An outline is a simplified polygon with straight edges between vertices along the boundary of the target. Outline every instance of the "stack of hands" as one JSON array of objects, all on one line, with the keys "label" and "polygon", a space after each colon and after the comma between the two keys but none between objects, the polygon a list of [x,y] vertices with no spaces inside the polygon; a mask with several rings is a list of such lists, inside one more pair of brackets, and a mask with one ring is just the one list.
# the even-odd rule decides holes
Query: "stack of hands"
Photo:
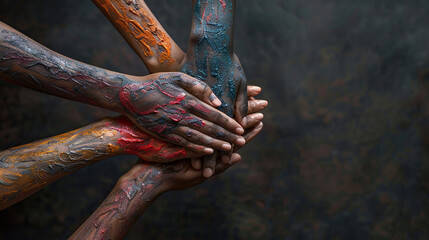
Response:
[{"label": "stack of hands", "polygon": [[166,32],[142,0],[92,0],[110,20],[140,57],[152,74],[141,77],[113,72],[67,58],[40,45],[0,21],[0,79],[65,98],[98,106],[121,113],[120,117],[108,118],[79,129],[43,140],[6,150],[0,153],[0,208],[3,209],[31,195],[50,183],[72,172],[103,159],[122,154],[138,155],[141,159],[126,173],[121,177],[108,197],[83,225],[73,234],[72,239],[122,239],[136,220],[156,197],[167,191],[185,189],[201,183],[207,178],[221,173],[242,159],[237,151],[257,135],[263,128],[261,111],[268,105],[267,101],[254,99],[262,90],[256,86],[248,86],[238,58],[234,55],[232,47],[233,23],[235,0],[194,0],[192,29],[187,55],[182,51]]}]

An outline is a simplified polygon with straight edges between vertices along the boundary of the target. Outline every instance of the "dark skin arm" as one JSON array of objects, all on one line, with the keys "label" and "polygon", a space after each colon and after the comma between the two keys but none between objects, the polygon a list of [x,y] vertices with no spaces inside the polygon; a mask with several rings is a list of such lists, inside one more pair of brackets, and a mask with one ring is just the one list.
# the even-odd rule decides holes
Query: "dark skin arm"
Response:
[{"label": "dark skin arm", "polygon": [[[192,168],[189,160],[182,160],[166,164],[150,163],[140,160],[125,174],[121,177],[109,195],[97,209],[80,227],[69,239],[123,239],[144,211],[164,192],[185,189],[202,183],[205,179],[202,175],[201,171]],[[241,157],[235,152],[231,157],[231,164],[225,164],[219,160],[216,166],[216,174],[220,173],[241,160]],[[256,126],[248,131],[244,136],[247,142],[256,136],[262,129],[263,125],[260,121]]]},{"label": "dark skin arm", "polygon": [[122,0],[91,0],[103,13],[111,22],[142,60],[151,73],[162,72],[169,72],[178,70],[185,55],[178,45],[175,43],[156,18],[143,0],[136,0],[132,1]]},{"label": "dark skin arm", "polygon": [[[246,113],[247,103],[243,104],[246,94],[246,80],[243,71],[233,53],[233,28],[235,8],[235,0],[225,0],[221,1],[213,0],[193,0],[193,13],[191,35],[187,53],[181,69],[181,71],[187,74],[205,82],[211,87],[213,91],[222,101],[222,105],[217,108],[231,116],[233,116],[244,125],[243,119]],[[216,152],[212,155],[204,156],[203,160],[204,176],[209,177],[213,174],[217,156],[221,155],[223,161],[228,162],[230,153],[224,152]]]},{"label": "dark skin arm", "polygon": [[[236,134],[241,134],[245,131],[236,121],[214,108],[220,102],[205,83],[181,73],[160,73],[139,77],[112,72],[70,59],[47,49],[0,22],[0,79],[62,97],[106,108],[124,114],[144,131],[163,140],[182,146],[194,151],[208,153],[216,149],[222,150],[231,149],[231,144],[244,144],[244,139]],[[205,142],[195,142],[190,136],[189,132],[202,138],[212,140]],[[217,136],[218,132],[222,133],[222,137]]]},{"label": "dark skin arm", "polygon": [[201,153],[196,153],[157,139],[139,129],[125,117],[109,118],[70,132],[10,149],[0,152],[0,210],[8,207],[24,199],[45,187],[47,185],[73,172],[107,158],[123,154],[133,154],[152,162],[171,162],[180,159],[201,156]]},{"label": "dark skin arm", "polygon": [[[133,123],[124,116],[114,118],[107,118],[87,126],[56,136],[17,147],[0,152],[0,210],[8,207],[28,197],[53,182],[73,172],[107,158],[124,154],[132,154],[151,162],[167,163],[186,158],[199,157],[204,155],[167,142],[161,141],[137,128]],[[249,114],[254,116],[254,125],[258,123],[258,112],[264,108],[251,98],[260,91],[260,87],[249,86],[249,94],[255,93],[249,96],[249,106],[254,106],[249,109]]]},{"label": "dark skin arm", "polygon": [[[113,24],[125,39],[141,58],[151,73],[161,70],[166,71],[183,71],[197,76],[199,72],[207,72],[208,67],[200,63],[206,59],[196,57],[195,51],[206,51],[210,50],[212,54],[220,51],[219,49],[215,49],[197,44],[201,39],[207,39],[211,41],[220,41],[232,39],[232,32],[233,8],[234,2],[223,2],[225,7],[230,6],[231,11],[223,12],[222,18],[226,16],[224,21],[216,23],[225,28],[224,35],[211,36],[203,31],[202,20],[207,23],[206,18],[202,18],[202,10],[198,13],[194,14],[194,21],[188,53],[185,60],[185,54],[171,38],[154,16],[143,0],[136,0],[132,1],[122,0],[92,0]],[[232,59],[232,68],[222,70],[225,74],[220,77],[225,78],[233,76],[237,98],[234,104],[228,99],[230,105],[235,105],[234,114],[238,122],[246,126],[248,119],[244,117],[247,106],[247,97],[245,92],[246,78],[237,56],[229,54],[221,60],[227,60],[224,65]],[[205,172],[207,177],[211,176],[214,164],[214,156],[204,160]],[[222,2],[209,2],[203,3],[204,8],[219,7],[223,7]],[[232,53],[232,41],[224,48]],[[223,154],[224,160],[228,162],[228,154]],[[158,57],[160,56],[168,56],[169,61]],[[218,20],[220,16],[209,15]],[[155,37],[141,37],[151,34]],[[259,103],[267,105],[266,100]],[[205,80],[205,77],[200,75],[200,79]],[[212,55],[209,59],[215,59]],[[150,50],[148,54],[148,46]]]}]

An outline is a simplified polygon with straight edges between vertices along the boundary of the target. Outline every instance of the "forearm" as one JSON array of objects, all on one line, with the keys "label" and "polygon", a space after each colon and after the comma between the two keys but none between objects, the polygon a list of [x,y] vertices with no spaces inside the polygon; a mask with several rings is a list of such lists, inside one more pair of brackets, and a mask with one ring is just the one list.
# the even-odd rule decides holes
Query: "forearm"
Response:
[{"label": "forearm", "polygon": [[80,227],[69,239],[123,239],[131,227],[150,204],[161,194],[166,190],[164,179],[165,175],[161,169],[159,164],[152,164],[139,162],[127,173],[121,177],[114,188],[105,200],[97,209]]},{"label": "forearm", "polygon": [[232,116],[233,112],[233,104],[236,98],[237,88],[234,77],[233,48],[232,35],[233,37],[233,26],[235,6],[235,0],[224,0],[220,1],[214,0],[193,0],[193,16],[190,45],[188,48],[187,61],[183,66],[182,71],[187,74],[207,82],[212,88],[213,92],[220,98],[223,103],[220,109]]},{"label": "forearm", "polygon": [[0,210],[20,201],[33,194],[49,184],[64,176],[103,159],[124,153],[135,154],[145,154],[149,156],[154,155],[159,149],[151,145],[151,137],[143,132],[139,131],[125,118],[116,118],[112,119],[106,119],[82,128],[63,134],[53,137],[0,152]]},{"label": "forearm", "polygon": [[176,71],[184,57],[184,53],[171,38],[152,13],[143,0],[136,0],[132,1],[122,0],[92,0],[94,3],[112,23],[143,61],[151,73],[157,72]]},{"label": "forearm", "polygon": [[119,112],[123,111],[120,101],[118,93],[121,87],[127,85],[130,81],[131,76],[115,73],[74,60],[61,55],[46,48],[13,29],[5,24],[0,22],[0,79],[64,98],[91,104]]}]

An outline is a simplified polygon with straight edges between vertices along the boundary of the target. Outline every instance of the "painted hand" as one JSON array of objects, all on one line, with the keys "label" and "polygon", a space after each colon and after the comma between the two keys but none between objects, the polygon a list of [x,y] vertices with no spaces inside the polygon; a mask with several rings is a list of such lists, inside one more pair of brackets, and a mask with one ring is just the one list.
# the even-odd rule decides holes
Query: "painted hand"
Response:
[{"label": "painted hand", "polygon": [[[103,128],[115,133],[111,145],[116,148],[120,149],[121,152],[138,156],[148,162],[156,162],[165,163],[187,158],[193,158],[193,166],[198,166],[194,169],[201,169],[201,162],[197,159],[205,154],[203,153],[192,151],[168,142],[160,140],[148,134],[141,130],[127,118],[123,116],[120,117],[107,119],[105,119]],[[258,112],[262,111],[267,106],[268,102],[264,100],[256,100],[254,97],[260,93],[261,88],[256,86],[247,86],[247,92],[249,97],[248,106],[249,104],[248,112],[246,117],[247,121],[247,125],[245,126],[246,132],[257,124],[260,123],[263,118],[263,114]],[[230,161],[223,158],[223,163],[227,163]]]},{"label": "painted hand", "polygon": [[[189,188],[199,184],[206,180],[201,171],[193,168],[190,161],[185,159],[186,160],[181,160],[170,163],[160,164],[162,163],[149,163],[142,160],[138,161],[128,172],[121,177],[120,182],[124,189],[131,189],[130,184],[136,185],[139,182],[134,180],[139,178],[137,176],[145,176],[149,174],[154,174],[156,175],[154,183],[155,188],[160,188],[162,192],[168,191],[181,190]],[[216,175],[221,173],[241,160],[241,156],[237,153],[233,153],[231,157],[230,163],[224,163],[218,159],[216,165]],[[245,132],[244,136],[247,143],[251,140],[262,130],[263,126],[262,122],[261,122]],[[138,186],[133,187],[137,188]]]},{"label": "painted hand", "polygon": [[119,95],[120,101],[123,107],[123,112],[136,124],[145,131],[158,138],[186,148],[196,152],[208,154],[212,153],[213,149],[227,151],[232,149],[231,143],[242,146],[245,142],[244,138],[236,134],[243,134],[244,130],[241,125],[231,118],[213,107],[220,106],[220,101],[213,93],[206,83],[190,77],[182,73],[157,73],[145,77],[139,81],[132,80],[123,85],[119,91]]}]

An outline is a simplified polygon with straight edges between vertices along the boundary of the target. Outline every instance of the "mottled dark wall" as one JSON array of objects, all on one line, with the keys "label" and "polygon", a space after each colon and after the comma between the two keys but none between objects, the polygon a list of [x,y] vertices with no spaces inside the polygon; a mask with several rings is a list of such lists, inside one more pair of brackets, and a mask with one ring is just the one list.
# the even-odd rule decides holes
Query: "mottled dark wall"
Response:
[{"label": "mottled dark wall", "polygon": [[[129,234],[128,239],[404,239],[429,239],[429,2],[425,0],[269,0],[238,0],[235,41],[235,50],[241,59],[251,84],[263,86],[263,97],[269,99],[270,107],[265,112],[265,131],[243,150],[244,161],[221,176],[191,190],[165,194],[144,215]],[[46,46],[67,56],[101,67],[132,74],[147,74],[145,67],[107,20],[89,0],[38,1],[0,0],[0,19]],[[84,221],[105,197],[119,176],[131,166],[134,156],[106,160],[61,180],[28,199],[0,213],[0,239],[51,239],[66,238]],[[71,130],[113,113],[49,96],[0,82],[0,136],[2,149]],[[149,5],[169,32],[182,47],[186,47],[190,26],[190,1],[148,0]]]}]

